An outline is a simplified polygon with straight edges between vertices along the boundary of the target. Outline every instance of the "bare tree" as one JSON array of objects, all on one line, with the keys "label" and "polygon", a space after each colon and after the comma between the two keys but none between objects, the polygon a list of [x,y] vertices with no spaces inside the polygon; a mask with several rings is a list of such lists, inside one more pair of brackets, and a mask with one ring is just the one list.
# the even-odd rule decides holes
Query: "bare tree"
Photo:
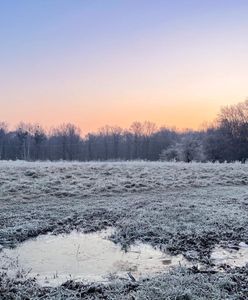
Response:
[{"label": "bare tree", "polygon": [[222,108],[218,117],[219,127],[226,139],[226,141],[229,145],[229,155],[228,160],[238,160],[245,161],[248,157],[248,98],[246,101],[239,103],[235,105],[227,106]]},{"label": "bare tree", "polygon": [[3,122],[0,122],[0,160],[5,158],[5,146],[6,148],[5,142],[7,141],[5,141],[8,128],[8,127],[7,123]]},{"label": "bare tree", "polygon": [[143,127],[141,122],[133,122],[130,127],[130,131],[133,133],[134,137],[134,155],[135,156],[131,157],[136,159],[139,158],[140,151],[139,150],[140,146],[140,142],[143,130]]},{"label": "bare tree", "polygon": [[18,126],[17,127],[16,131],[19,142],[19,158],[22,159],[26,160],[30,160],[30,150],[32,137],[31,135],[32,129],[32,125],[28,123],[20,122]]}]

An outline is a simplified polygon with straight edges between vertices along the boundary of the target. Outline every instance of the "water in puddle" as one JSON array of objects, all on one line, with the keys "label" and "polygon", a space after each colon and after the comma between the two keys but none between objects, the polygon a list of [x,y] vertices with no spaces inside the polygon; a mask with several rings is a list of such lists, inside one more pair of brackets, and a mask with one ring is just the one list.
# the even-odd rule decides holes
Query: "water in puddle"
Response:
[{"label": "water in puddle", "polygon": [[100,232],[85,234],[74,231],[69,234],[63,234],[55,236],[50,234],[39,236],[38,238],[24,242],[14,249],[4,249],[0,254],[0,262],[7,262],[9,258],[17,264],[12,264],[12,268],[8,267],[8,270],[14,272],[17,268],[22,269],[28,272],[28,276],[36,278],[38,283],[42,285],[53,286],[60,285],[68,279],[90,281],[99,281],[103,282],[111,274],[121,277],[127,277],[129,272],[136,278],[161,272],[173,266],[184,266],[189,265],[188,261],[181,255],[175,256],[171,256],[151,247],[150,245],[140,243],[132,246],[127,252],[122,251],[120,245],[115,244],[106,238],[112,233],[112,230],[106,230]]},{"label": "water in puddle", "polygon": [[238,250],[226,248],[220,247],[222,246],[217,246],[213,251],[211,255],[211,260],[212,258],[213,262],[217,267],[224,264],[228,265],[231,267],[240,267],[245,266],[248,262],[248,245],[243,242],[242,241],[239,245],[239,249]]}]

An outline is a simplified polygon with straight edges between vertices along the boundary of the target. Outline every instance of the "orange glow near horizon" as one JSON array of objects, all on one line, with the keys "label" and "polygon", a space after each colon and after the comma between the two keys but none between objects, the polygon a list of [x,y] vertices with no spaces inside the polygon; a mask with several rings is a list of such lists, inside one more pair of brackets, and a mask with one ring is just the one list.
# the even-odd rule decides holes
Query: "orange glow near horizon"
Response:
[{"label": "orange glow near horizon", "polygon": [[[93,105],[86,107],[83,105],[66,105],[58,107],[52,103],[47,107],[46,105],[37,107],[32,107],[32,115],[30,115],[30,109],[23,107],[19,111],[17,116],[14,117],[10,109],[9,113],[9,117],[6,119],[12,129],[21,121],[29,123],[39,123],[46,129],[52,128],[64,123],[73,123],[81,129],[82,134],[86,134],[90,132],[94,132],[103,126],[107,125],[114,126],[119,126],[123,128],[129,128],[132,122],[137,121],[150,121],[156,123],[157,127],[165,126],[170,128],[173,127],[179,130],[188,129],[200,129],[204,124],[213,122],[216,118],[220,108],[219,102],[209,102],[200,101],[170,104],[171,105],[152,102],[142,106],[142,101],[136,103],[131,101],[131,103],[117,104],[109,106],[100,103],[97,108]],[[223,101],[222,105],[233,104],[237,102],[230,101],[227,103]]]}]

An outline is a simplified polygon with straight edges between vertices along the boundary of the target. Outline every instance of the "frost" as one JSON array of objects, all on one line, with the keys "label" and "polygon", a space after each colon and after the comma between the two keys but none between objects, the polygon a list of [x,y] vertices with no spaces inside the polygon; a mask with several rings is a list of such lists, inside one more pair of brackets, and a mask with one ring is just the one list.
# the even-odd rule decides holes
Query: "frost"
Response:
[{"label": "frost", "polygon": [[175,188],[194,187],[221,186],[237,186],[248,185],[248,164],[244,164],[236,163],[232,164],[206,163],[198,163],[148,162],[91,162],[87,163],[73,162],[48,162],[0,161],[0,182],[1,188],[0,193],[0,197],[10,196],[25,197],[28,199],[32,197],[53,196],[58,198],[71,197],[75,197],[79,198],[94,195],[112,195],[122,193],[137,193],[147,191],[162,191]]}]

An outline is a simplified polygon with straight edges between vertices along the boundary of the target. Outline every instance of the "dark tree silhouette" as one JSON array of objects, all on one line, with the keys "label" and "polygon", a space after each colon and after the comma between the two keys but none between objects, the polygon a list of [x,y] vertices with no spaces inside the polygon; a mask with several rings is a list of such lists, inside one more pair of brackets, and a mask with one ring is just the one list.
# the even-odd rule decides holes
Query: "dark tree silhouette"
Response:
[{"label": "dark tree silhouette", "polygon": [[172,160],[189,162],[194,161],[212,161],[229,162],[237,160],[244,162],[248,159],[248,99],[244,102],[222,108],[215,123],[200,131],[195,131],[191,130],[180,132],[173,128],[167,128],[165,127],[157,128],[155,124],[148,121],[143,122],[133,122],[128,131],[116,126],[105,126],[101,128],[95,133],[90,133],[83,137],[81,135],[80,129],[72,124],[63,124],[46,132],[39,124],[30,124],[21,122],[14,131],[10,131],[6,123],[0,121],[0,159],[49,160],[78,160],[82,161],[95,160],[131,160],[135,159],[154,160]]}]

